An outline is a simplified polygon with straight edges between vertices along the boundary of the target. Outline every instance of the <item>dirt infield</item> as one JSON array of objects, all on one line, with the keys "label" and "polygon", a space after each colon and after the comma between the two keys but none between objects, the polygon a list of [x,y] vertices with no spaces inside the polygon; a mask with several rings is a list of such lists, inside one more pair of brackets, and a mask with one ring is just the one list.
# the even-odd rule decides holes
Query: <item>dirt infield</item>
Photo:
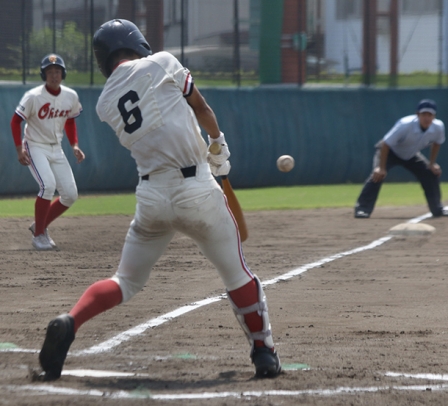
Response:
[{"label": "dirt infield", "polygon": [[[448,403],[448,370],[448,308],[447,304],[448,218],[429,218],[421,221],[437,228],[433,235],[389,236],[388,229],[426,213],[426,206],[401,208],[377,208],[371,219],[353,219],[352,209],[329,209],[246,213],[250,236],[243,245],[247,263],[263,282],[273,282],[265,287],[275,342],[285,370],[279,378],[264,380],[254,379],[247,342],[223,294],[225,289],[212,267],[189,239],[178,234],[156,266],[146,287],[130,302],[101,315],[82,326],[70,350],[61,379],[50,383],[40,382],[37,355],[44,338],[46,324],[53,317],[69,310],[83,292],[93,281],[111,276],[118,263],[123,242],[131,216],[60,218],[51,226],[51,234],[60,249],[52,252],[37,252],[32,249],[28,227],[31,219],[0,219],[0,312],[0,404],[5,405],[294,405],[399,405],[420,404],[443,405]],[[73,376],[82,369],[108,372],[105,377]],[[204,304],[182,314],[174,313],[193,303]],[[297,275],[282,280],[281,276],[295,270]],[[207,305],[200,301],[214,297]],[[112,376],[112,371],[123,375]]]}]

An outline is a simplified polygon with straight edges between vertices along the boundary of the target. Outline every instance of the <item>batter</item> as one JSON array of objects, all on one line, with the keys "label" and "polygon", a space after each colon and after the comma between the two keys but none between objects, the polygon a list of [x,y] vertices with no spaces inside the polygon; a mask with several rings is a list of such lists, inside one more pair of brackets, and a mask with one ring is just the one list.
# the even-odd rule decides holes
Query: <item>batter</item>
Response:
[{"label": "batter", "polygon": [[[70,346],[81,325],[101,312],[128,301],[145,286],[154,265],[164,252],[175,233],[179,231],[193,239],[202,252],[214,265],[225,286],[234,312],[251,346],[250,354],[257,377],[276,377],[281,371],[280,360],[274,347],[266,300],[260,281],[250,270],[244,259],[238,228],[221,189],[213,176],[227,175],[230,171],[229,150],[224,135],[220,130],[214,113],[194,84],[189,70],[183,67],[176,58],[166,52],[152,53],[149,45],[137,27],[127,20],[112,20],[102,25],[94,36],[93,44],[96,58],[101,71],[108,78],[97,104],[97,115],[114,129],[122,145],[129,149],[136,162],[140,180],[136,190],[137,206],[135,215],[127,234],[118,269],[112,278],[97,282],[89,287],[69,313],[61,315],[50,321],[39,358],[47,380],[59,379]],[[219,156],[208,153],[199,125],[208,133],[209,143],[220,143],[222,147]]]}]

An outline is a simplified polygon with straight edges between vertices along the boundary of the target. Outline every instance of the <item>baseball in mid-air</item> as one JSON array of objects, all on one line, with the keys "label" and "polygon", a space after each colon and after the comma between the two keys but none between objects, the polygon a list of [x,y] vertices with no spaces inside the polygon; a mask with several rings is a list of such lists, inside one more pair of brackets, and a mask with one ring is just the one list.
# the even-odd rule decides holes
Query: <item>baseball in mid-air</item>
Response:
[{"label": "baseball in mid-air", "polygon": [[282,172],[288,172],[292,170],[295,164],[294,158],[292,156],[288,155],[281,155],[277,160],[277,165],[278,169]]}]

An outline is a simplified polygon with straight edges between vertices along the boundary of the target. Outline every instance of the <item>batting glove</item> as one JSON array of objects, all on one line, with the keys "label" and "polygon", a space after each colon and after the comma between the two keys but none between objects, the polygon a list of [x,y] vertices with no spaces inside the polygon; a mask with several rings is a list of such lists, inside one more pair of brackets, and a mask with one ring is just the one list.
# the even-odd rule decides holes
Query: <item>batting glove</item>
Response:
[{"label": "batting glove", "polygon": [[210,168],[212,173],[215,177],[222,176],[226,176],[229,174],[231,167],[230,163],[227,159],[222,165],[218,166],[216,166],[210,163]]},{"label": "batting glove", "polygon": [[212,143],[217,143],[221,145],[221,152],[218,154],[213,154],[208,152],[207,158],[207,162],[212,165],[218,167],[222,165],[227,161],[230,156],[230,153],[226,142],[223,133],[221,132],[219,137],[215,139],[211,138],[208,134],[209,145],[214,144]]}]

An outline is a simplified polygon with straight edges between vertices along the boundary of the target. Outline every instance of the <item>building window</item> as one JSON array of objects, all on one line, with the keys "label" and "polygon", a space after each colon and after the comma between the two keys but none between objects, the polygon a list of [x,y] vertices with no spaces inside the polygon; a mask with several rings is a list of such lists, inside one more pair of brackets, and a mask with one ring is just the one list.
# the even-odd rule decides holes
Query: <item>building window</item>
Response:
[{"label": "building window", "polygon": [[[399,3],[401,6],[401,15],[407,15],[436,14],[440,11],[441,4],[441,0],[400,0]],[[336,19],[343,20],[357,18],[362,18],[363,0],[336,0]],[[390,0],[377,0],[378,7],[378,11],[387,12],[390,6]]]},{"label": "building window", "polygon": [[441,5],[441,0],[401,0],[402,10],[402,14],[409,15],[434,14],[438,13]]},{"label": "building window", "polygon": [[362,1],[358,0],[336,0],[336,19],[340,20],[344,20],[354,18],[361,18],[362,8]]},{"label": "building window", "polygon": [[181,10],[182,2],[181,0],[166,0],[164,3],[164,23],[167,25],[176,24],[181,22],[181,18],[182,14]]}]

